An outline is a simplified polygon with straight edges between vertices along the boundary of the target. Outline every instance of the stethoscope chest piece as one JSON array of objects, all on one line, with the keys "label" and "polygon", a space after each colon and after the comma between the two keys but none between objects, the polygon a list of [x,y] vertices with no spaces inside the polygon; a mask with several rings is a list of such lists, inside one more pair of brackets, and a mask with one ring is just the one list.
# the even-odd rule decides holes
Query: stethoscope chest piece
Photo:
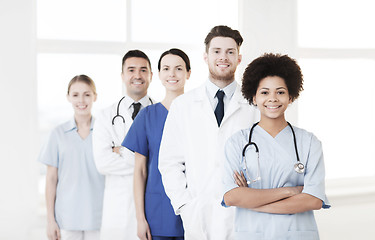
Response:
[{"label": "stethoscope chest piece", "polygon": [[304,173],[305,169],[305,167],[303,163],[299,162],[298,162],[294,165],[294,169],[297,173],[301,174]]}]

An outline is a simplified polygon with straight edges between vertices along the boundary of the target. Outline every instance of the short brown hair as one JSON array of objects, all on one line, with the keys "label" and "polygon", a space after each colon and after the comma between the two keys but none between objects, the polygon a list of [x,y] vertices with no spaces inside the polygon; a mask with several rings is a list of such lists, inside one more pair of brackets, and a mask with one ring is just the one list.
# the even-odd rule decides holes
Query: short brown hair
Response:
[{"label": "short brown hair", "polygon": [[136,50],[130,50],[123,56],[122,61],[122,72],[126,60],[129,58],[135,57],[136,58],[142,58],[146,60],[147,60],[148,63],[150,68],[150,72],[151,70],[152,72],[151,63],[148,57],[143,51],[135,49]]},{"label": "short brown hair", "polygon": [[237,44],[237,48],[239,48],[241,45],[243,41],[243,39],[241,35],[238,30],[234,30],[231,28],[227,26],[222,25],[218,25],[218,26],[213,27],[206,37],[204,42],[206,47],[206,52],[208,52],[211,40],[216,37],[228,37],[233,39]]}]

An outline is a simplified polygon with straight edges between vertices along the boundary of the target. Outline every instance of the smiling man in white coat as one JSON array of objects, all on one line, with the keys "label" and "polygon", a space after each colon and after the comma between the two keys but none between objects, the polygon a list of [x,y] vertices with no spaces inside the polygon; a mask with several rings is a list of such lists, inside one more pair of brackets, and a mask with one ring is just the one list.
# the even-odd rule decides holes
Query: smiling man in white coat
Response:
[{"label": "smiling man in white coat", "polygon": [[202,86],[176,98],[172,104],[165,124],[159,156],[159,167],[166,192],[176,213],[181,215],[185,231],[185,239],[190,240],[194,239],[199,240],[209,239],[222,240],[233,239],[233,221],[234,213],[232,209],[221,207],[222,195],[222,166],[224,162],[224,144],[230,136],[241,129],[251,126],[254,121],[254,111],[242,96],[239,85],[235,80],[235,72],[242,56],[238,53],[243,40],[239,32],[226,26],[216,26],[210,31],[205,40],[206,49],[204,57],[209,69],[209,78]]},{"label": "smiling man in white coat", "polygon": [[127,149],[121,146],[123,140],[139,110],[151,104],[152,100],[147,94],[147,90],[152,78],[152,74],[150,61],[146,54],[139,50],[131,50],[126,53],[122,61],[122,71],[121,75],[123,83],[126,85],[126,94],[109,108],[105,109],[97,116],[93,130],[93,148],[95,164],[99,172],[105,176],[105,183],[102,224],[100,232],[101,240],[133,240],[137,239],[137,231],[135,211],[133,196],[134,154]]}]

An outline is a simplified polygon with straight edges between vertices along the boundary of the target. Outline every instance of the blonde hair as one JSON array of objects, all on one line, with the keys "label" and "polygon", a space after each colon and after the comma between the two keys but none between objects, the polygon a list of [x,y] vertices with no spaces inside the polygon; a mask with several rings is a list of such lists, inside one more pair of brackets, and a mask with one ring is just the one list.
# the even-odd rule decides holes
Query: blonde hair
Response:
[{"label": "blonde hair", "polygon": [[97,95],[96,88],[94,81],[89,77],[86,75],[78,75],[74,77],[69,81],[67,93],[69,95],[70,88],[74,83],[78,82],[82,82],[87,84],[91,89],[95,95]]}]

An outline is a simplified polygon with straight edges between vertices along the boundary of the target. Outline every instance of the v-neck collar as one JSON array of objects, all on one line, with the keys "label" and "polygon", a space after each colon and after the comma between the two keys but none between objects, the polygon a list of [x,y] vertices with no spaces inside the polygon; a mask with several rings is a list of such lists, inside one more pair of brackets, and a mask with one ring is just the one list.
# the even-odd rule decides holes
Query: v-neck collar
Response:
[{"label": "v-neck collar", "polygon": [[94,117],[91,117],[90,129],[90,133],[85,137],[87,138],[82,138],[78,132],[78,128],[74,118],[74,116],[70,121],[66,123],[64,130],[65,133],[71,132],[74,131],[74,132],[77,136],[82,142],[86,142],[86,141],[89,137],[93,130],[94,121],[95,121]]},{"label": "v-neck collar", "polygon": [[274,137],[263,128],[258,124],[255,128],[255,129],[259,128],[259,131],[263,132],[263,134],[264,134],[275,140],[279,138],[280,135],[287,131],[287,129],[290,129],[289,125],[288,125],[285,127]]}]

